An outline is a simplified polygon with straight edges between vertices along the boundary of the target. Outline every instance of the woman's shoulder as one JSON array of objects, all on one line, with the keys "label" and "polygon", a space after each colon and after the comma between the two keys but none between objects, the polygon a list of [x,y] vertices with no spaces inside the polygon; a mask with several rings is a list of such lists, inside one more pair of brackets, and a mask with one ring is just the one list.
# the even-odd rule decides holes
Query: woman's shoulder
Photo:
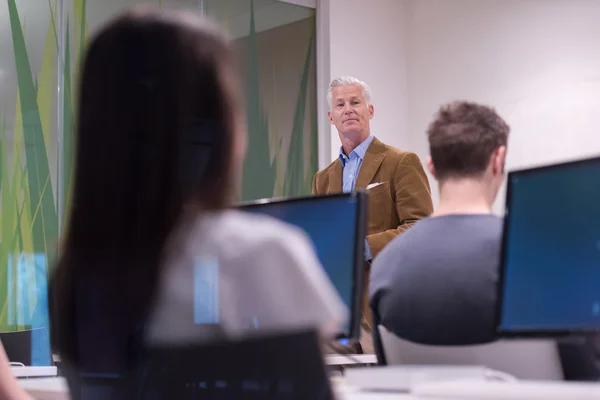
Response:
[{"label": "woman's shoulder", "polygon": [[220,243],[227,244],[234,244],[240,250],[247,250],[249,246],[281,244],[287,247],[292,247],[299,242],[307,242],[307,236],[301,229],[266,215],[235,210],[229,210],[200,217],[196,226],[196,234],[210,237],[209,241],[216,245]]}]

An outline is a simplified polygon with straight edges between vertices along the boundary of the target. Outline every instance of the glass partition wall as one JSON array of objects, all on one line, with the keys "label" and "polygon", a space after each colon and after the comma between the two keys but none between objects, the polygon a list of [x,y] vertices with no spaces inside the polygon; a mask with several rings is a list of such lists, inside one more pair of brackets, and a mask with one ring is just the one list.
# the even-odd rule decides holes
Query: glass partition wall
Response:
[{"label": "glass partition wall", "polygon": [[193,10],[219,22],[232,39],[237,55],[245,95],[249,140],[240,197],[244,200],[277,196],[296,196],[309,194],[313,175],[317,168],[317,114],[315,28],[315,10],[275,0],[106,0],[98,1],[76,0],[0,0],[0,333],[35,329],[36,335],[32,356],[32,365],[49,365],[47,289],[48,275],[57,256],[60,236],[69,207],[78,66],[90,35],[110,18],[128,7],[142,3]]},{"label": "glass partition wall", "polygon": [[249,139],[248,153],[244,165],[244,173],[241,191],[241,199],[246,200],[276,196],[295,196],[310,194],[312,178],[317,169],[317,114],[315,30],[315,10],[274,0],[205,0],[205,9],[208,17],[218,21],[230,35],[236,49],[246,98]]}]

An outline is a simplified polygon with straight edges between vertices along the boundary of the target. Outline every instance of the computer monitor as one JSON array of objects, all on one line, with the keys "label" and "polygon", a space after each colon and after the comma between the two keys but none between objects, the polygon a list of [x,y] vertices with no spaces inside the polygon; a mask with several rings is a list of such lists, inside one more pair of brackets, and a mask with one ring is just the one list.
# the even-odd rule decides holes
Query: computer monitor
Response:
[{"label": "computer monitor", "polygon": [[332,282],[350,312],[348,323],[339,335],[339,339],[348,339],[354,341],[359,340],[363,290],[364,252],[364,242],[366,233],[367,211],[367,196],[363,191],[345,194],[339,194],[288,199],[279,199],[263,200],[242,204],[240,208],[246,211],[266,214],[298,227],[305,231],[312,241],[319,259]]},{"label": "computer monitor", "polygon": [[508,176],[505,219],[498,290],[497,332],[499,336],[561,336],[580,333],[592,333],[600,330],[600,157],[511,172]]},{"label": "computer monitor", "polygon": [[46,253],[37,253],[33,254],[24,252],[15,256],[9,255],[8,264],[4,281],[5,289],[5,296],[1,301],[5,303],[3,316],[0,320],[0,339],[11,364],[14,375],[21,377],[46,376],[53,376],[57,374],[51,351],[49,325],[48,298],[48,265]]},{"label": "computer monitor", "polygon": [[318,333],[314,331],[300,331],[291,333],[251,337],[240,340],[227,340],[201,344],[184,343],[152,345],[139,354],[141,358],[134,368],[122,375],[106,375],[78,374],[71,388],[71,395],[76,398],[89,399],[204,399],[219,400],[223,399],[290,400],[316,399],[329,400],[334,399],[321,352]]}]

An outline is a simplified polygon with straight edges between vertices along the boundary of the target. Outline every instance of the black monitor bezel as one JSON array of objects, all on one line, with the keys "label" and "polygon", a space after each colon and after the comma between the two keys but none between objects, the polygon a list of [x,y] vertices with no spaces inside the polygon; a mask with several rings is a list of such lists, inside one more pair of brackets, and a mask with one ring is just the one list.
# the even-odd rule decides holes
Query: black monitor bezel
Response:
[{"label": "black monitor bezel", "polygon": [[508,240],[510,228],[510,208],[513,192],[513,186],[512,182],[515,177],[521,177],[537,173],[574,168],[596,164],[600,164],[600,156],[596,156],[588,158],[522,169],[509,172],[507,178],[505,206],[505,212],[503,222],[503,228],[499,270],[497,285],[496,300],[495,333],[498,338],[554,338],[558,339],[571,336],[581,336],[594,335],[600,333],[600,327],[596,329],[585,328],[577,329],[573,328],[563,329],[532,329],[528,330],[518,329],[507,329],[502,326],[502,317],[504,310],[504,295],[506,264]]},{"label": "black monitor bezel", "polygon": [[[137,362],[125,370],[114,373],[99,373],[77,370],[72,377],[77,384],[70,387],[72,398],[86,398],[87,393],[112,399],[145,398],[188,398],[191,392],[196,392],[194,398],[210,399],[235,398],[243,393],[242,384],[245,380],[268,382],[263,398],[309,398],[334,399],[332,389],[321,352],[318,332],[313,329],[302,329],[294,332],[282,333],[262,333],[234,339],[221,338],[205,343],[145,343],[141,348]],[[282,380],[292,381],[295,386],[292,394],[278,396],[275,383]],[[228,391],[217,390],[217,381],[225,381]],[[188,384],[205,382],[203,389],[197,388]],[[260,395],[255,391],[252,399]]]},{"label": "black monitor bezel", "polygon": [[349,332],[342,332],[337,334],[336,339],[341,340],[348,340],[352,342],[358,342],[360,337],[360,330],[362,317],[363,289],[364,284],[365,242],[367,227],[368,197],[367,192],[360,190],[349,193],[340,193],[311,196],[304,196],[292,198],[280,198],[262,199],[239,203],[236,207],[243,210],[261,207],[272,204],[284,204],[326,201],[343,198],[352,199],[356,199],[357,203],[356,212],[356,223],[354,236],[355,248],[353,264],[352,296],[351,300]]},{"label": "black monitor bezel", "polygon": [[51,331],[49,326],[41,326],[34,328],[29,325],[25,325],[23,329],[14,331],[4,330],[0,331],[0,339],[2,339],[2,344],[8,357],[12,353],[11,346],[12,342],[8,340],[5,336],[21,336],[25,335],[29,336],[27,341],[25,342],[30,352],[30,357],[32,357],[34,344],[31,337],[35,331],[46,330],[50,344],[47,356],[49,356],[50,361],[50,365],[31,365],[31,359],[29,364],[25,364],[26,367],[55,367],[54,357],[51,344],[52,344]]}]

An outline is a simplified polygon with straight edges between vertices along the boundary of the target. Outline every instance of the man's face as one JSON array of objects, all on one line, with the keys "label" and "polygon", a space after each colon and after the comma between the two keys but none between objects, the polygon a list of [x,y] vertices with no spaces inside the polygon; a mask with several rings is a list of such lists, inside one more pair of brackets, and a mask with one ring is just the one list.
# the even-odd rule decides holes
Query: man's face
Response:
[{"label": "man's face", "polygon": [[332,88],[332,104],[329,113],[329,118],[332,125],[335,125],[340,135],[362,141],[367,138],[370,132],[369,123],[374,114],[374,110],[373,106],[366,103],[361,86],[356,84],[342,86]]}]

